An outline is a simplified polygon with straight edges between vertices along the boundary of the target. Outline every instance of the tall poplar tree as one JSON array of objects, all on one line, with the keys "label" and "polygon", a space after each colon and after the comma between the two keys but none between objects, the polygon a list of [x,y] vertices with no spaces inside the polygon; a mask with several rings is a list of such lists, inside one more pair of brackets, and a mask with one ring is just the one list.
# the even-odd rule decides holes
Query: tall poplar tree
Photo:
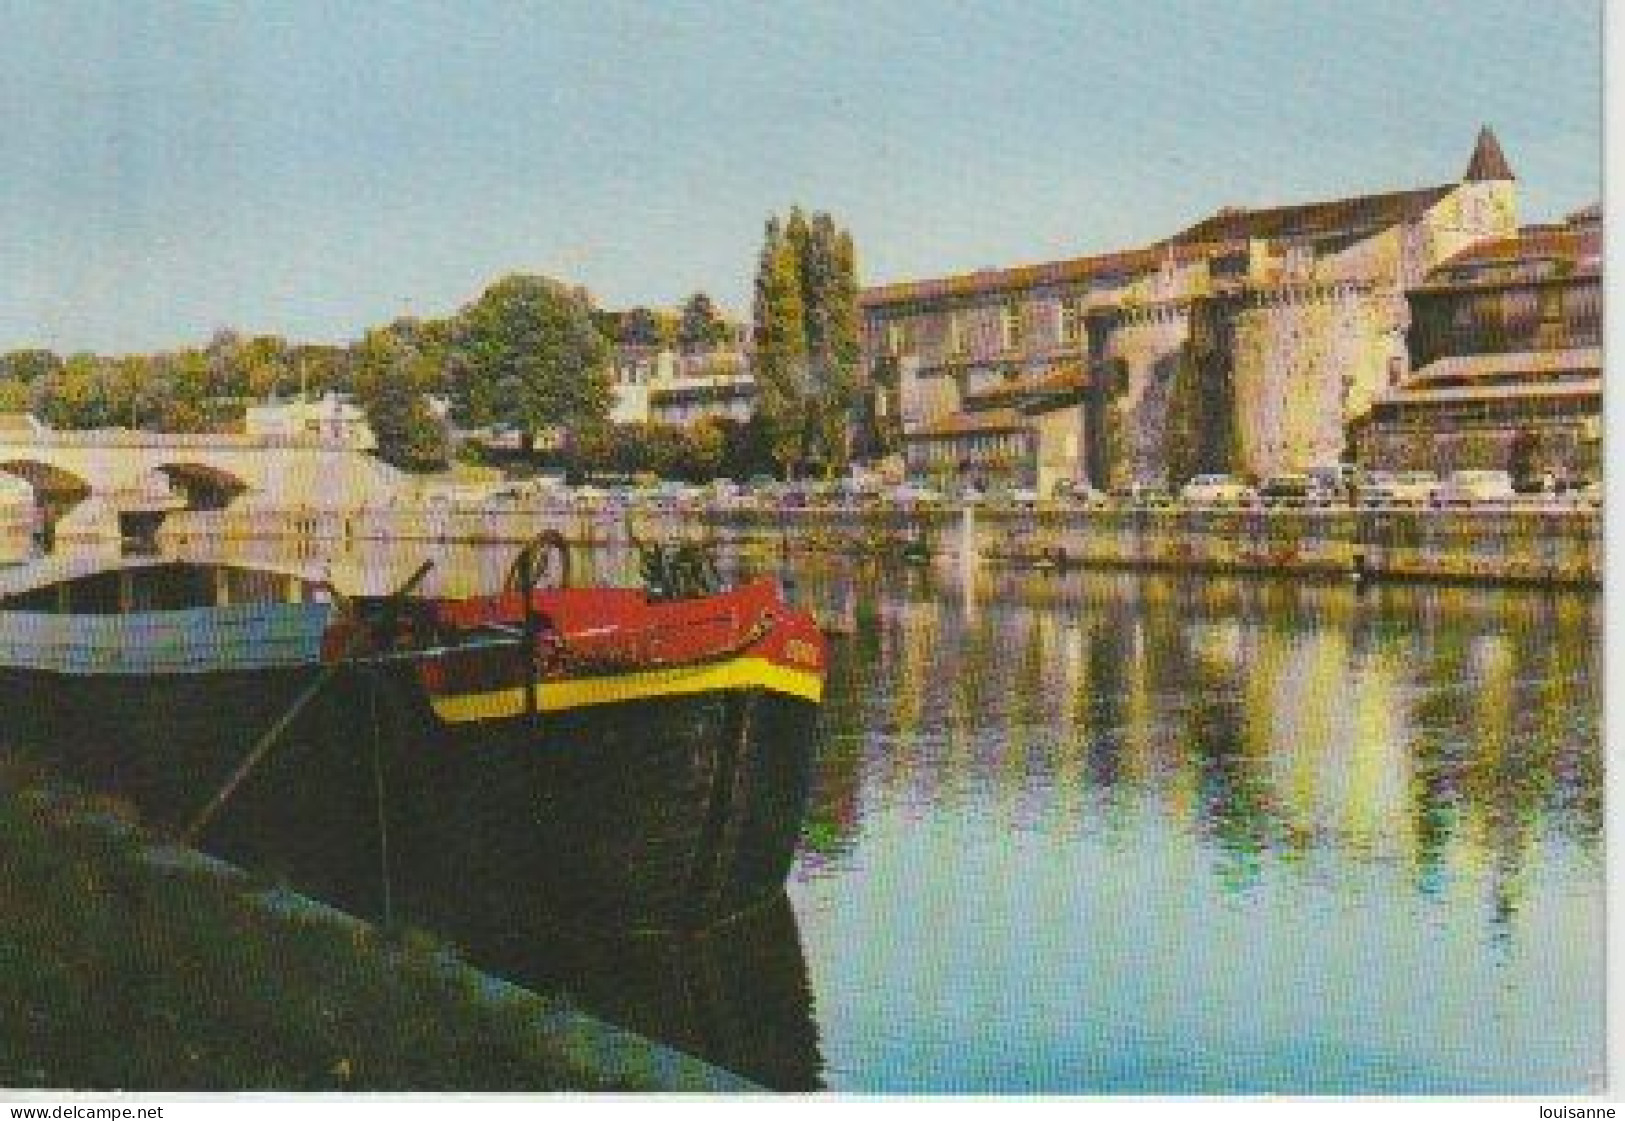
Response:
[{"label": "tall poplar tree", "polygon": [[817,426],[828,472],[833,476],[845,472],[851,452],[853,423],[861,361],[861,324],[859,312],[855,246],[848,231],[836,231],[830,222],[832,272],[825,295],[825,331],[819,418]]},{"label": "tall poplar tree", "polygon": [[793,478],[805,454],[805,414],[809,386],[804,308],[796,247],[776,217],[768,220],[758,266],[753,312],[754,358],[760,413],[768,431],[769,446],[776,461]]},{"label": "tall poplar tree", "polygon": [[755,314],[756,370],[763,418],[770,430],[775,457],[790,470],[811,459],[822,463],[828,476],[844,471],[850,451],[850,428],[860,355],[855,252],[849,233],[839,230],[828,213],[815,213],[810,220],[797,206],[781,227],[776,217],[770,220],[758,269]]}]

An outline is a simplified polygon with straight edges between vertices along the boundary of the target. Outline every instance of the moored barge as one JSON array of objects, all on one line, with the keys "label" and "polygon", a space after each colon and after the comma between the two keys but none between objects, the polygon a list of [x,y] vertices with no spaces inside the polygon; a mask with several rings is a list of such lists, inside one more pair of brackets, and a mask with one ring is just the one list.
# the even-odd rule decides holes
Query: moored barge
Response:
[{"label": "moored barge", "polygon": [[[643,588],[510,587],[500,594],[465,598],[341,597],[316,579],[146,562],[85,572],[0,600],[0,743],[34,749],[79,781],[126,797],[145,817],[236,859],[358,908],[445,928],[460,925],[446,907],[479,907],[485,923],[504,916],[625,929],[700,927],[778,895],[788,873],[808,796],[827,653],[821,633],[768,579],[695,595],[652,594]],[[264,593],[245,602],[219,602],[223,586],[240,598],[255,581]]]}]

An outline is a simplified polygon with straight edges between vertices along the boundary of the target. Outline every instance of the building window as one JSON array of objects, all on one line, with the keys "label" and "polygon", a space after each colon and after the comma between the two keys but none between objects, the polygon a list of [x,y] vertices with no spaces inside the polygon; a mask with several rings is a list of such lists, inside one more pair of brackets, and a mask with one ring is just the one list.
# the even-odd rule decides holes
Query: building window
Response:
[{"label": "building window", "polygon": [[967,350],[967,335],[961,314],[957,312],[950,312],[948,317],[947,330],[947,353],[952,356],[963,356]]},{"label": "building window", "polygon": [[1001,349],[1005,351],[1015,351],[1021,342],[1021,306],[1016,303],[1009,303],[1002,309],[1001,322]]},{"label": "building window", "polygon": [[1062,299],[1060,307],[1061,321],[1061,343],[1070,346],[1081,344],[1084,337],[1084,317],[1082,297],[1072,296]]}]

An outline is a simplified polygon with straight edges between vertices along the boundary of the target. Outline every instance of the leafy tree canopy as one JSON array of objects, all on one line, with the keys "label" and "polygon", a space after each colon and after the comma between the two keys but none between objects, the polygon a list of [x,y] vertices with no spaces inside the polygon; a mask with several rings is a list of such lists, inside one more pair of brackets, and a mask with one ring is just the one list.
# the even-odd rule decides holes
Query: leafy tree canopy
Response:
[{"label": "leafy tree canopy", "polygon": [[456,369],[453,390],[458,412],[471,424],[508,423],[533,436],[550,428],[590,427],[604,422],[613,403],[609,345],[593,323],[591,303],[585,292],[541,276],[513,275],[496,282],[458,315],[450,330],[450,359]]},{"label": "leafy tree canopy", "polygon": [[727,324],[706,292],[696,292],[685,301],[681,310],[677,337],[679,346],[686,352],[700,351],[719,347],[729,341],[729,330]]}]

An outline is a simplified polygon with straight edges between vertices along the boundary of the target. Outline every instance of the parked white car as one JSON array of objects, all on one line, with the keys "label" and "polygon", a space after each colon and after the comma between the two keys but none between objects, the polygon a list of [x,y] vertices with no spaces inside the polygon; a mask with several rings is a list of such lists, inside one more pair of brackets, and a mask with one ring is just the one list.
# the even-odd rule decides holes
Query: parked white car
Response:
[{"label": "parked white car", "polygon": [[1243,506],[1255,504],[1259,496],[1254,489],[1233,476],[1218,474],[1205,474],[1193,477],[1181,490],[1180,497],[1184,504],[1196,506]]},{"label": "parked white car", "polygon": [[1452,473],[1436,491],[1432,503],[1437,506],[1464,506],[1515,501],[1517,497],[1510,473],[1503,470],[1460,470]]}]

